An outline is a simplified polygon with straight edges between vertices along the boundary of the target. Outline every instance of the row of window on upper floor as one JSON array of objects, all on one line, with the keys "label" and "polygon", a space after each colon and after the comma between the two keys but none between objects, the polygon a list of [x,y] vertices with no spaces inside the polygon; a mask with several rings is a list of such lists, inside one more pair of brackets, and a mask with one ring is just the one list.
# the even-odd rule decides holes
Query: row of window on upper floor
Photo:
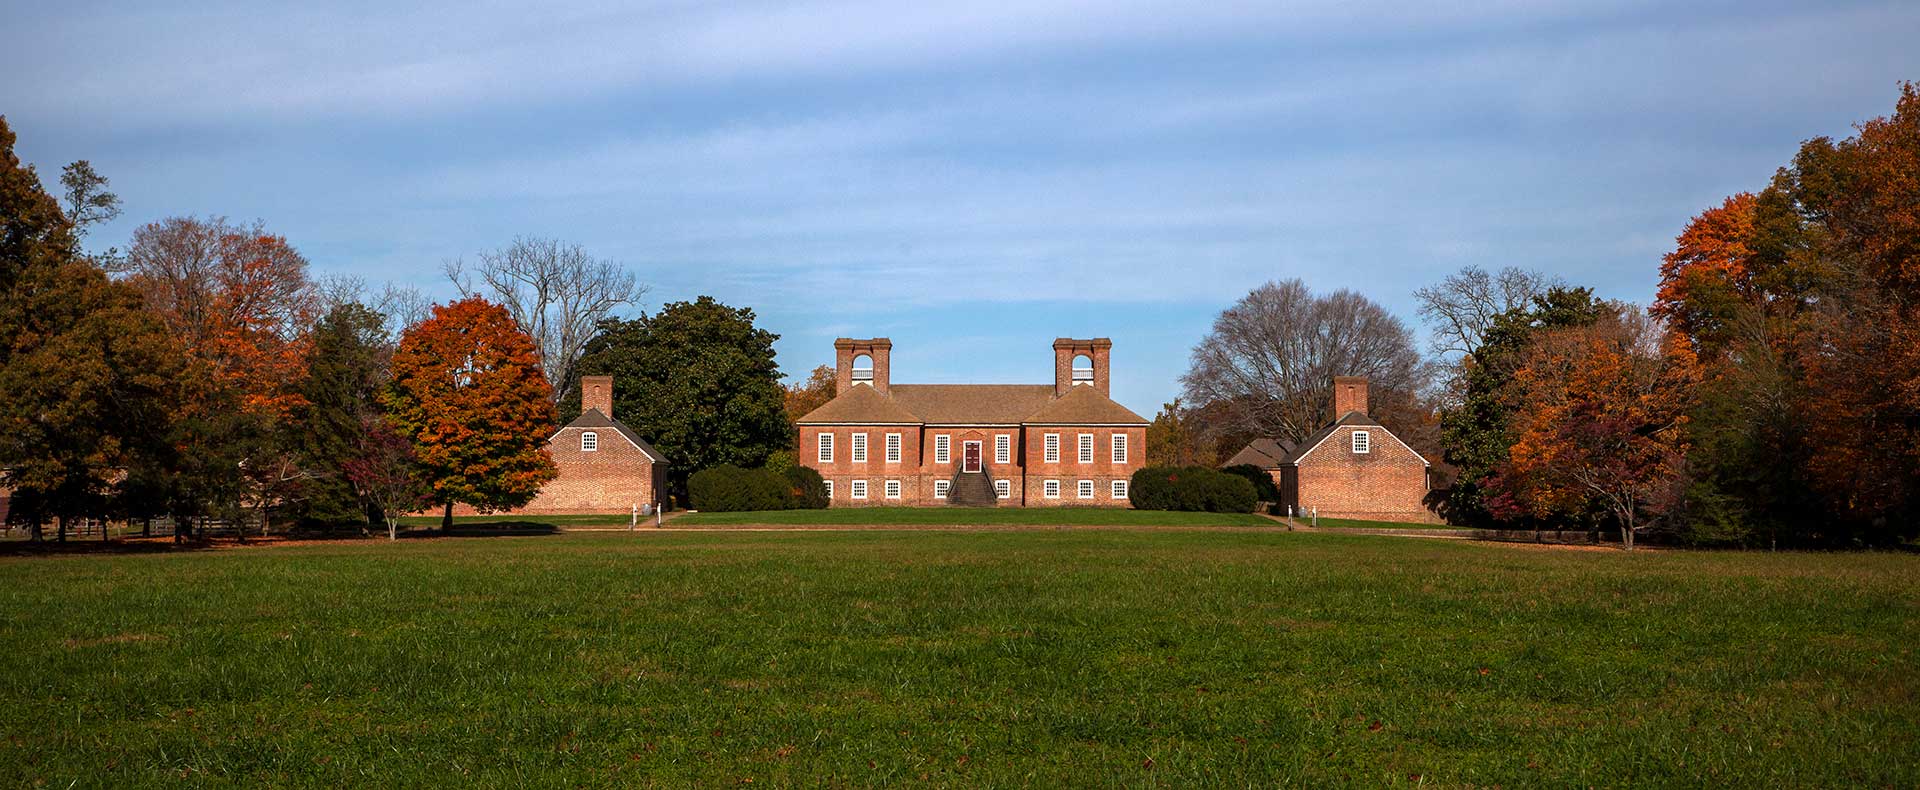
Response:
[{"label": "row of window on upper floor", "polygon": [[[1129,437],[1124,433],[1112,433],[1109,438],[1109,455],[1112,463],[1126,464],[1130,456]],[[852,463],[868,462],[868,434],[864,432],[849,433],[849,458]],[[1094,464],[1096,455],[1096,434],[1081,433],[1076,435],[1078,463]],[[832,463],[836,449],[836,433],[822,431],[817,438],[817,462]],[[933,462],[939,464],[952,463],[951,434],[936,434],[933,438]],[[1048,433],[1043,436],[1043,463],[1060,463],[1062,434]],[[886,433],[884,437],[884,462],[899,463],[902,457],[902,433]],[[994,464],[1011,464],[1011,434],[996,434],[994,438]]]},{"label": "row of window on upper floor", "polygon": [[[849,484],[849,499],[864,500],[869,498],[869,482],[865,480],[851,480]],[[1076,484],[1076,496],[1082,500],[1094,499],[1096,495],[1096,485],[1094,480],[1078,480]],[[1129,480],[1111,480],[1109,495],[1112,500],[1124,500],[1128,498]],[[883,495],[885,499],[902,499],[902,482],[896,479],[883,480]],[[1061,496],[1061,480],[1049,479],[1042,483],[1042,498],[1057,499]],[[1002,479],[994,481],[995,496],[1000,499],[1010,499],[1012,495],[1010,481]],[[933,498],[946,499],[950,490],[950,481],[938,480],[933,482]],[[826,492],[830,500],[834,495],[834,481],[825,479]]]}]

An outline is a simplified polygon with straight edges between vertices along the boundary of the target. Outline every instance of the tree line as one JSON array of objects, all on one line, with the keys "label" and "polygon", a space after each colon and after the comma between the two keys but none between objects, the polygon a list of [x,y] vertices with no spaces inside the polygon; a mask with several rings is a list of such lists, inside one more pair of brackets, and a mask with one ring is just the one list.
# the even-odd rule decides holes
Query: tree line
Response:
[{"label": "tree line", "polygon": [[1827,547],[1894,546],[1920,533],[1920,90],[1907,82],[1892,115],[1859,124],[1850,138],[1811,138],[1755,192],[1737,194],[1693,217],[1659,264],[1660,287],[1645,310],[1519,267],[1490,272],[1472,266],[1414,294],[1433,337],[1423,360],[1406,326],[1366,298],[1348,291],[1316,296],[1298,281],[1268,283],[1222,313],[1192,356],[1181,399],[1163,407],[1148,432],[1148,453],[1159,464],[1216,464],[1257,435],[1297,440],[1329,419],[1332,375],[1364,375],[1373,379],[1375,417],[1442,468],[1430,504],[1454,523],[1512,528],[1616,530],[1628,548],[1641,533],[1695,545]]},{"label": "tree line", "polygon": [[488,512],[524,506],[557,472],[543,445],[564,417],[578,414],[580,375],[614,374],[618,413],[641,425],[674,463],[672,486],[681,491],[691,470],[721,463],[757,464],[792,443],[772,348],[776,336],[754,327],[754,313],[703,298],[624,318],[646,291],[625,269],[555,239],[525,238],[444,270],[461,297],[434,305],[413,289],[389,286],[377,292],[350,278],[315,278],[304,255],[262,223],[234,223],[223,218],[173,217],[141,226],[125,251],[86,252],[82,243],[89,226],[117,217],[121,206],[105,180],[84,160],[64,169],[64,205],[14,153],[15,134],[0,116],[0,363],[0,484],[13,490],[8,520],[28,525],[36,538],[51,523],[62,539],[74,519],[171,520],[179,540],[212,523],[385,525],[392,536],[399,514],[437,508],[448,524],[456,504]]}]

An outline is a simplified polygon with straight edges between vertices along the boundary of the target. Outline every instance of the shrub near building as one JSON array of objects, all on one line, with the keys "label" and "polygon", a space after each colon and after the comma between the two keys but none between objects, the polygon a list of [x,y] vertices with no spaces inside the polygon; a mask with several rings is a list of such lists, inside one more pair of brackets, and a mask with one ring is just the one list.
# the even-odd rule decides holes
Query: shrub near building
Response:
[{"label": "shrub near building", "polygon": [[770,468],[746,469],[731,465],[724,465],[694,473],[687,481],[692,508],[705,512],[734,512],[824,508],[827,504],[825,485],[820,475],[811,468],[792,466],[782,471]]},{"label": "shrub near building", "polygon": [[1204,467],[1148,467],[1138,471],[1132,476],[1130,496],[1133,508],[1145,510],[1194,511],[1229,513],[1244,513],[1253,511],[1259,498],[1253,483],[1239,476]]}]

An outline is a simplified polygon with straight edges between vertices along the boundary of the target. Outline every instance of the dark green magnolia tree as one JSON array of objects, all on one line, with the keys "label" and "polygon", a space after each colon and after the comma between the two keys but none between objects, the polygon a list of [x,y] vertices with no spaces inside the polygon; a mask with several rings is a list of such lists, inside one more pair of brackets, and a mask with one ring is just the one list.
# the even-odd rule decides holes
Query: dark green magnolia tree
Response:
[{"label": "dark green magnolia tree", "polygon": [[345,472],[349,463],[359,457],[367,442],[365,426],[381,417],[380,397],[388,383],[392,347],[383,315],[355,302],[334,306],[315,326],[306,355],[305,374],[296,385],[300,400],[284,427],[288,442],[294,446],[303,472],[300,501],[303,518],[324,523],[368,522],[370,502],[365,501]]},{"label": "dark green magnolia tree", "polygon": [[72,222],[42,188],[33,169],[22,165],[13,151],[14,134],[0,117],[0,464],[37,529],[41,519],[107,515],[128,469],[158,454],[164,446],[183,362],[177,347],[158,322],[142,309],[139,294],[110,280],[79,252]]},{"label": "dark green magnolia tree", "polygon": [[1464,385],[1460,404],[1443,412],[1441,422],[1444,459],[1458,469],[1459,475],[1448,496],[1443,515],[1453,523],[1483,525],[1493,520],[1485,501],[1485,479],[1507,460],[1513,440],[1511,422],[1515,407],[1515,397],[1507,384],[1532,339],[1544,330],[1590,324],[1609,311],[1606,303],[1595,298],[1590,288],[1553,287],[1524,306],[1505,311],[1494,318],[1477,347],[1469,351],[1462,360]]},{"label": "dark green magnolia tree", "polygon": [[[603,322],[600,334],[588,343],[578,366],[579,375],[613,375],[615,416],[649,439],[671,462],[670,488],[684,501],[687,477],[693,472],[726,464],[750,468],[762,465],[775,450],[791,449],[793,440],[772,344],[779,336],[756,327],[752,309],[730,307],[704,295],[695,301],[666,304],[659,312],[632,320]],[[563,420],[580,413],[579,388],[574,385],[561,407]]]}]

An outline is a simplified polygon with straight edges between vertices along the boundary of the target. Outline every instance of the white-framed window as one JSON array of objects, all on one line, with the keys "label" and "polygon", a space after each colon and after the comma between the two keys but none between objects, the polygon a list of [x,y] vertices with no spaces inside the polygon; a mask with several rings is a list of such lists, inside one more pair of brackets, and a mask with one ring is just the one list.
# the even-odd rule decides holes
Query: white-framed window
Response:
[{"label": "white-framed window", "polygon": [[1043,482],[1043,498],[1056,499],[1060,497],[1060,481],[1056,480],[1047,480]]},{"label": "white-framed window", "polygon": [[834,433],[820,433],[817,439],[817,460],[821,463],[832,463],[834,454]]},{"label": "white-framed window", "polygon": [[1128,491],[1129,481],[1125,480],[1113,480],[1111,483],[1111,498],[1117,500],[1124,500],[1128,498]]},{"label": "white-framed window", "polygon": [[934,463],[950,463],[950,436],[945,434],[939,434],[934,437]]},{"label": "white-framed window", "polygon": [[850,434],[850,460],[855,463],[865,463],[867,459],[867,434],[863,432]]},{"label": "white-framed window", "polygon": [[995,438],[995,453],[994,460],[996,464],[1011,464],[1011,436],[1007,434],[997,434]]},{"label": "white-framed window", "polygon": [[580,450],[583,452],[597,452],[598,440],[597,432],[591,431],[586,431],[581,434],[580,441]]},{"label": "white-framed window", "polygon": [[1356,430],[1351,435],[1351,442],[1352,452],[1356,454],[1366,454],[1370,453],[1370,431]]},{"label": "white-framed window", "polygon": [[1050,433],[1044,435],[1043,444],[1043,462],[1050,463],[1058,463],[1060,455],[1060,434]]},{"label": "white-framed window", "polygon": [[863,500],[867,498],[868,492],[868,485],[866,480],[854,480],[850,482],[850,495],[852,499]]},{"label": "white-framed window", "polygon": [[834,491],[834,481],[830,480],[823,480],[826,495],[829,500],[833,499]]},{"label": "white-framed window", "polygon": [[1116,464],[1124,464],[1128,462],[1129,448],[1127,435],[1123,433],[1116,433],[1111,436],[1111,454],[1112,462]]},{"label": "white-framed window", "polygon": [[1011,490],[1010,481],[1003,479],[995,481],[994,485],[997,498],[1002,499],[1011,499]]},{"label": "white-framed window", "polygon": [[933,491],[934,498],[939,499],[943,499],[947,498],[950,486],[950,481],[944,480],[938,480],[934,482]]},{"label": "white-framed window", "polygon": [[1078,463],[1085,465],[1091,465],[1094,461],[1094,434],[1084,433],[1078,435]]},{"label": "white-framed window", "polygon": [[884,494],[887,499],[901,499],[901,481],[893,479],[884,481]]},{"label": "white-framed window", "polygon": [[1094,481],[1090,480],[1080,480],[1077,484],[1077,495],[1079,499],[1093,499],[1095,494],[1095,488]]},{"label": "white-framed window", "polygon": [[889,463],[899,463],[902,459],[902,435],[898,433],[887,433],[885,439],[885,460]]}]

